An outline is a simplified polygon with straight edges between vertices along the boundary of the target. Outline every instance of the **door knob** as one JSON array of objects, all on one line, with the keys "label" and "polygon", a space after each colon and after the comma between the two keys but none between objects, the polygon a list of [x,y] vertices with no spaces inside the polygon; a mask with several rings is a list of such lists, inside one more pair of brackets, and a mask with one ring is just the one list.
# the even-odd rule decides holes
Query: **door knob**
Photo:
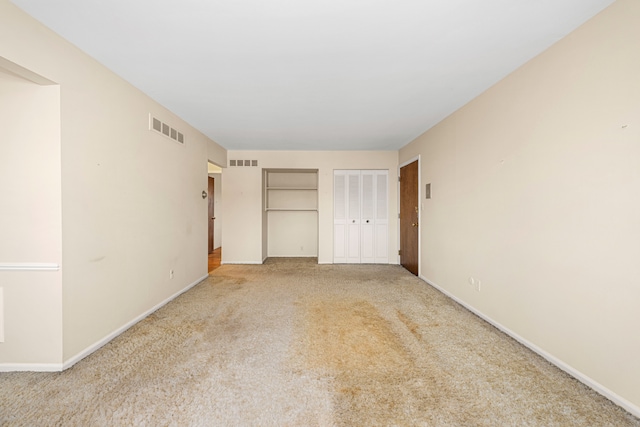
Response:
[{"label": "door knob", "polygon": [[412,223],[411,225],[414,227],[418,227],[418,223]]}]

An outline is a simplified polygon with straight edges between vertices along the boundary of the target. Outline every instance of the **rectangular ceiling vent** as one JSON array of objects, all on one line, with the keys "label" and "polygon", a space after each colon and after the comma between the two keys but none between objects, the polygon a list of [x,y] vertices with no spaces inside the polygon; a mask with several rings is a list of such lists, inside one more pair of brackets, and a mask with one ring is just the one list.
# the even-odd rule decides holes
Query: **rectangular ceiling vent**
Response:
[{"label": "rectangular ceiling vent", "polygon": [[229,166],[232,167],[237,167],[250,166],[257,167],[258,165],[258,161],[256,160],[229,160]]},{"label": "rectangular ceiling vent", "polygon": [[149,114],[149,130],[154,131],[181,144],[184,144],[184,135],[180,132],[174,128],[158,119]]}]

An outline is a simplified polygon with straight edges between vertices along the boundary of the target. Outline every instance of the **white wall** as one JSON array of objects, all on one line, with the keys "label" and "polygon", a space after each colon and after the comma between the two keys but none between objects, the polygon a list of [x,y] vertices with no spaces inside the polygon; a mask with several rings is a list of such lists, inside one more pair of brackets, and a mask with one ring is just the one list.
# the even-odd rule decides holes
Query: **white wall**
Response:
[{"label": "white wall", "polygon": [[[0,364],[37,364],[41,366],[62,363],[62,289],[61,272],[56,267],[62,262],[61,223],[60,103],[60,89],[57,85],[41,86],[0,68],[0,128],[3,132],[0,153],[0,283],[4,296],[4,314],[0,306],[0,323],[4,324],[4,342],[0,344]],[[31,270],[43,265],[49,265],[51,270],[37,271]]]},{"label": "white wall", "polygon": [[[60,84],[62,251],[63,360],[67,362],[75,360],[159,304],[207,275],[207,201],[200,196],[207,187],[207,160],[220,164],[226,164],[226,151],[170,112],[8,2],[1,1],[0,9],[0,56]],[[185,134],[185,144],[181,145],[147,129],[149,112]],[[172,280],[169,276],[170,268],[176,272]]]},{"label": "white wall", "polygon": [[[561,362],[629,408],[640,408],[640,370],[637,361],[640,350],[640,310],[640,118],[640,1],[621,0],[402,149],[400,162],[421,154],[421,183],[432,183],[432,199],[425,201],[421,221],[421,270],[424,277]],[[469,285],[469,276],[483,281],[479,292]]]},{"label": "white wall", "polygon": [[294,212],[286,211],[269,211],[267,223],[267,241],[268,245],[267,252],[267,257],[317,257],[318,253],[318,213],[309,211]]},{"label": "white wall", "polygon": [[388,169],[390,173],[389,200],[389,263],[398,263],[397,187],[392,177],[396,177],[398,164],[398,153],[394,151],[375,151],[367,152],[333,151],[228,151],[228,159],[258,160],[258,167],[229,167],[224,170],[225,180],[223,188],[224,207],[223,211],[224,223],[222,263],[261,263],[268,253],[268,249],[263,238],[267,225],[263,208],[263,182],[262,169],[318,169],[318,230],[318,263],[333,263],[333,169]]}]

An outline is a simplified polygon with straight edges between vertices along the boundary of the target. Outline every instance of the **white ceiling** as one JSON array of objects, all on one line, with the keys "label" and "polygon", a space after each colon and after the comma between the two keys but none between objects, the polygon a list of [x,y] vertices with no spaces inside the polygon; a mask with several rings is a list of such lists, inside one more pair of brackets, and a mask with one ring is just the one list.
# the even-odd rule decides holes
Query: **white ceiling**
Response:
[{"label": "white ceiling", "polygon": [[394,150],[400,148],[613,2],[611,0],[204,0],[13,0],[13,2],[228,149],[291,150]]}]

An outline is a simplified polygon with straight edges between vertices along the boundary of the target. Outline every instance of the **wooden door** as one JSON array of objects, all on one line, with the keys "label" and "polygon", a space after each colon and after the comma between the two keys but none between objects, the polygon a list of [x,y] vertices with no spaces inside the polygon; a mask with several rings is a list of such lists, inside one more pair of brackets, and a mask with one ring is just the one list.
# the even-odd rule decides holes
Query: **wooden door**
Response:
[{"label": "wooden door", "polygon": [[208,177],[208,234],[208,253],[211,254],[214,250],[214,222],[215,218],[214,213],[214,197],[215,183],[215,179],[211,177]]},{"label": "wooden door", "polygon": [[419,228],[418,165],[418,161],[414,161],[400,169],[400,262],[402,266],[415,275],[418,275],[418,240],[419,236],[418,232]]}]

